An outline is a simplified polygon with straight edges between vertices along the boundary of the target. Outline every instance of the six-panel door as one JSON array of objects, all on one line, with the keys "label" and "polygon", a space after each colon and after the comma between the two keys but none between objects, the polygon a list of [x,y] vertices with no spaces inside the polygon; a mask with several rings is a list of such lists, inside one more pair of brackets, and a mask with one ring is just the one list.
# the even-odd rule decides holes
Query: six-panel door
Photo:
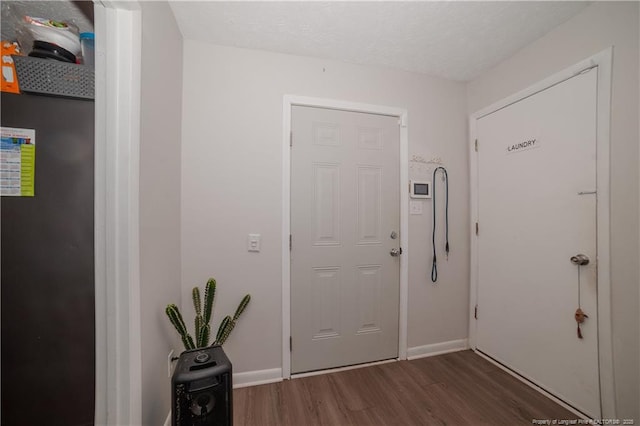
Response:
[{"label": "six-panel door", "polygon": [[399,247],[399,238],[392,239],[392,231],[399,235],[399,126],[397,117],[310,107],[294,106],[292,110],[293,145],[291,149],[291,330],[292,338],[291,373],[298,373],[398,357],[399,259],[390,255],[391,250]]}]

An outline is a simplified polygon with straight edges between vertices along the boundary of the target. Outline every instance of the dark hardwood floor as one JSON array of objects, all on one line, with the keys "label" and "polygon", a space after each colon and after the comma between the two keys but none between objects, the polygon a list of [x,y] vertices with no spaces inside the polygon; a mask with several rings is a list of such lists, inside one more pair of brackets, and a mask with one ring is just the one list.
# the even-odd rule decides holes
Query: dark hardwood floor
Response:
[{"label": "dark hardwood floor", "polygon": [[471,351],[464,351],[409,361],[402,361],[328,374],[283,381],[279,383],[234,389],[234,426],[370,425],[532,425],[534,419],[576,419],[577,416],[519,381]]}]

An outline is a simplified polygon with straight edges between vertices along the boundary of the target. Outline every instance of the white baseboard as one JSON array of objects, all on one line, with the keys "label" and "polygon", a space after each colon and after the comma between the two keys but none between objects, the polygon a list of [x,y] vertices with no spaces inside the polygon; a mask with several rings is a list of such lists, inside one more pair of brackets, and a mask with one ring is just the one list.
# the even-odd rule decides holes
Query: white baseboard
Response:
[{"label": "white baseboard", "polygon": [[171,426],[171,411],[170,411],[165,421],[163,426]]},{"label": "white baseboard", "polygon": [[414,347],[408,348],[407,353],[407,359],[410,360],[443,354],[453,352],[469,349],[468,339],[461,339]]},{"label": "white baseboard", "polygon": [[233,374],[233,388],[239,388],[264,384],[279,382],[283,380],[281,368],[275,368],[273,369],[257,370]]}]

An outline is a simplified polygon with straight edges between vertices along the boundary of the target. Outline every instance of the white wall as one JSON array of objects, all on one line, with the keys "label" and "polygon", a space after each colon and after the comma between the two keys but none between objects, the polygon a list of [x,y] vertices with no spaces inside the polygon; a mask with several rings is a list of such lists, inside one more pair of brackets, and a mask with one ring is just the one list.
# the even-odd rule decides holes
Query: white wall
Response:
[{"label": "white wall", "polygon": [[[451,253],[449,262],[440,261],[440,279],[435,287],[430,281],[430,205],[425,205],[423,216],[410,216],[408,344],[412,347],[466,338],[468,317],[469,235],[466,103],[466,88],[464,84],[399,71],[366,67],[325,60],[218,46],[185,39],[184,60],[182,151],[182,264],[183,307],[192,319],[189,293],[193,285],[202,285],[210,275],[218,279],[218,298],[213,323],[215,328],[224,315],[231,313],[244,293],[252,293],[252,302],[224,347],[234,364],[234,373],[282,367],[281,307],[282,125],[283,94],[329,98],[406,108],[409,113],[409,154],[442,157],[450,176],[450,228]],[[262,252],[247,253],[246,244],[247,233],[261,233]]]},{"label": "white wall", "polygon": [[182,37],[169,6],[164,2],[139,2],[142,14],[141,103],[140,183],[139,211],[140,215],[140,268],[142,359],[142,424],[147,425],[162,425],[170,409],[170,380],[167,374],[167,356],[170,348],[175,348],[178,355],[181,349],[181,344],[164,313],[165,306],[170,303],[181,304],[180,282],[180,207],[181,151],[180,147],[182,102]]},{"label": "white wall", "polygon": [[545,78],[612,45],[614,49],[611,124],[611,259],[612,311],[616,397],[619,417],[640,419],[639,397],[639,299],[638,290],[639,280],[638,261],[639,257],[639,174],[638,152],[639,142],[638,116],[639,76],[639,15],[637,2],[616,3],[602,2],[591,5],[582,12],[485,74],[468,84],[468,112],[472,113]]}]

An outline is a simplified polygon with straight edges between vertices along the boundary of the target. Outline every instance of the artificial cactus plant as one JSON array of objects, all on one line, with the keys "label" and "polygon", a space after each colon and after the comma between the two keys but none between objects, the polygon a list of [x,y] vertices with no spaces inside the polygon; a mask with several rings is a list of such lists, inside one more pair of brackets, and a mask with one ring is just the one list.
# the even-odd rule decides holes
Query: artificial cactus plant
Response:
[{"label": "artificial cactus plant", "polygon": [[[211,331],[210,323],[212,316],[216,290],[216,279],[210,278],[205,285],[204,302],[203,306],[200,294],[200,288],[194,287],[192,291],[192,297],[195,310],[194,329],[194,334],[195,340],[189,333],[182,316],[178,308],[175,304],[169,304],[166,308],[166,313],[174,327],[180,335],[186,350],[209,346]],[[224,318],[219,327],[213,345],[223,345],[229,336],[241,314],[243,313],[250,301],[251,297],[248,293],[243,298],[237,308],[233,317],[229,316]]]},{"label": "artificial cactus plant", "polygon": [[226,316],[221,323],[216,336],[216,343],[220,345],[224,344],[227,339],[234,328],[239,317],[243,313],[247,306],[250,301],[250,295],[248,294],[243,297],[235,312],[234,317]]}]

